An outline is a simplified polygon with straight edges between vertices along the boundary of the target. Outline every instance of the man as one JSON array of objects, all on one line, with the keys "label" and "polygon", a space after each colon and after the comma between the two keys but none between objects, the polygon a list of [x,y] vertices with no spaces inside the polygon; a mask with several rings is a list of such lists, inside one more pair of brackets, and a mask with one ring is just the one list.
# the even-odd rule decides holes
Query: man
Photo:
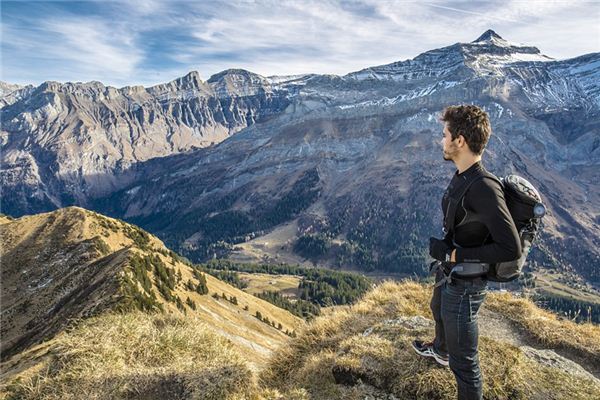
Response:
[{"label": "man", "polygon": [[451,368],[457,381],[459,399],[482,399],[482,379],[478,355],[478,336],[477,313],[486,295],[487,279],[485,275],[490,263],[517,260],[522,251],[518,233],[507,207],[502,188],[494,179],[484,178],[486,172],[481,162],[483,152],[491,134],[491,127],[487,113],[473,105],[448,106],[443,112],[441,119],[444,123],[442,146],[444,160],[452,161],[457,169],[442,199],[445,235],[444,239],[430,238],[430,256],[439,261],[436,276],[436,282],[430,306],[435,320],[435,338],[432,342],[414,341],[413,346],[419,355],[435,358],[438,363]]}]

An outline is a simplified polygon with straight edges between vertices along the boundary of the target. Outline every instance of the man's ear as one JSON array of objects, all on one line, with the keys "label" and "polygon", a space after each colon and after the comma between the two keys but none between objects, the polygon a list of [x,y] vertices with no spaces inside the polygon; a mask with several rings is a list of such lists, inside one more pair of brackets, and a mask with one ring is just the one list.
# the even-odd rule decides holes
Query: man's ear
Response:
[{"label": "man's ear", "polygon": [[457,144],[459,147],[463,147],[461,146],[466,145],[466,140],[463,135],[459,135],[456,140],[457,140]]}]

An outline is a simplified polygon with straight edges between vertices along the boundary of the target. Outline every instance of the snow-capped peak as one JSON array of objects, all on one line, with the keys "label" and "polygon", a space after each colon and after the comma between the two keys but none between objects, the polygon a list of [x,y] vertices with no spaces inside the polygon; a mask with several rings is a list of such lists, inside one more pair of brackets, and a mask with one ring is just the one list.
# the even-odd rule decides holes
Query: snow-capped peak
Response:
[{"label": "snow-capped peak", "polygon": [[270,91],[272,90],[267,79],[261,75],[242,69],[227,69],[211,76],[207,82],[213,89],[219,98],[223,98],[243,96],[250,96],[255,95],[262,91]]},{"label": "snow-capped peak", "polygon": [[537,47],[519,43],[510,42],[504,39],[490,28],[474,41],[461,46],[465,59],[466,64],[480,73],[496,75],[501,74],[500,68],[507,64],[518,62],[540,62],[553,61],[554,59],[541,53]]},{"label": "snow-capped peak", "polygon": [[[479,75],[503,75],[503,68],[509,64],[525,62],[541,62],[554,61],[554,59],[541,53],[537,47],[508,41],[504,39],[493,30],[488,29],[474,41],[469,43],[460,43],[422,53],[413,59],[364,69],[346,75],[345,78],[358,80],[367,79],[374,79],[378,80],[387,79],[399,81],[420,79],[439,78],[445,76],[457,75],[457,71],[465,67],[469,70]],[[468,76],[471,72],[465,72]]]},{"label": "snow-capped peak", "polygon": [[486,30],[482,35],[472,42],[473,43],[484,41],[501,40],[505,40],[494,31],[490,29]]},{"label": "snow-capped peak", "polygon": [[503,53],[507,52],[514,53],[516,52],[523,53],[539,54],[540,52],[538,48],[521,43],[511,42],[503,38],[494,31],[489,29],[475,40],[469,43],[465,43],[464,46],[469,46],[474,48],[478,48],[485,52],[489,51],[491,48],[496,49],[491,52],[498,52]]}]

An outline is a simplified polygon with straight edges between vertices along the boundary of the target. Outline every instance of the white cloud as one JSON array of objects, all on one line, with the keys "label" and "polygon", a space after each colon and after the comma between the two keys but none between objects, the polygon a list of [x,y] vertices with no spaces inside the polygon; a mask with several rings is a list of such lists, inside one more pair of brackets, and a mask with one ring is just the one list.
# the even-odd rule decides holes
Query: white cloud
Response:
[{"label": "white cloud", "polygon": [[338,0],[272,1],[214,1],[192,2],[147,0],[140,2],[119,2],[93,3],[103,10],[102,14],[80,16],[75,12],[50,14],[40,20],[2,21],[3,61],[6,80],[24,79],[97,80],[113,85],[142,84],[148,85],[171,80],[192,70],[198,70],[204,79],[226,68],[243,68],[265,75],[312,73],[343,74],[371,66],[412,58],[425,51],[475,39],[487,29],[492,29],[509,41],[536,46],[545,54],[558,59],[573,57],[600,49],[600,8],[597,3],[578,1],[430,1],[426,3],[416,1],[368,0],[350,2]]},{"label": "white cloud", "polygon": [[[143,50],[137,47],[130,33],[117,24],[97,18],[66,18],[62,17],[40,21],[37,27],[25,29],[13,26],[3,26],[2,33],[3,79],[9,81],[18,81],[11,77],[15,75],[22,77],[20,83],[33,83],[38,84],[45,80],[74,81],[85,81],[96,80],[112,84],[125,84],[131,80],[142,58]],[[6,48],[5,43],[10,45],[10,54]]]},{"label": "white cloud", "polygon": [[132,38],[127,31],[123,30],[116,26],[104,21],[86,19],[82,20],[62,20],[45,22],[44,27],[48,32],[56,33],[61,39],[44,50],[48,56],[53,56],[65,61],[76,63],[75,68],[79,69],[83,75],[109,76],[113,79],[120,79],[129,77],[134,73],[142,55],[141,49],[137,48]]},{"label": "white cloud", "polygon": [[[256,72],[268,75],[309,72],[342,74],[370,66],[411,58],[427,50],[474,40],[487,29],[494,29],[507,40],[539,47],[545,53],[556,58],[566,58],[592,51],[594,36],[599,30],[592,5],[584,2],[545,1],[473,2],[430,2],[365,0],[362,5],[374,9],[372,15],[349,11],[338,1],[312,1],[249,4],[245,3],[223,8],[223,12],[202,24],[198,23],[195,36],[202,41],[202,46],[191,46],[181,59],[190,62],[196,59],[212,73],[222,69],[243,66],[230,64],[227,60],[213,60],[212,64],[205,64],[202,60],[226,49],[239,55],[236,61]],[[279,48],[287,49],[280,57],[265,50]],[[591,32],[588,38],[571,39],[576,35],[581,36],[581,32]],[[571,50],[570,54],[564,54],[568,44]],[[573,15],[572,20],[565,19],[565,15]],[[287,51],[294,48],[299,50],[295,53]],[[580,29],[572,29],[575,23]]]},{"label": "white cloud", "polygon": [[465,14],[478,16],[483,18],[486,20],[494,20],[514,22],[518,22],[518,20],[514,19],[504,16],[492,16],[491,14],[474,11],[467,9],[458,8],[445,6],[437,4],[431,3],[426,3],[430,7],[439,8],[445,10],[453,11]]}]

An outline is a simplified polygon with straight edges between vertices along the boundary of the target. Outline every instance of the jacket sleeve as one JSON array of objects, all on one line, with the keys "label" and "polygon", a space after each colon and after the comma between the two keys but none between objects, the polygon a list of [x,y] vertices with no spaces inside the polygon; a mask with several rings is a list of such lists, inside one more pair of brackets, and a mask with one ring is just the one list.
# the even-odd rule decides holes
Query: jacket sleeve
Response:
[{"label": "jacket sleeve", "polygon": [[515,225],[507,207],[503,191],[499,183],[491,179],[484,178],[473,184],[465,198],[465,207],[477,214],[479,220],[486,226],[492,239],[490,243],[478,247],[462,248],[456,248],[456,262],[478,262],[493,263],[516,260],[521,256],[522,251],[520,239]]}]

